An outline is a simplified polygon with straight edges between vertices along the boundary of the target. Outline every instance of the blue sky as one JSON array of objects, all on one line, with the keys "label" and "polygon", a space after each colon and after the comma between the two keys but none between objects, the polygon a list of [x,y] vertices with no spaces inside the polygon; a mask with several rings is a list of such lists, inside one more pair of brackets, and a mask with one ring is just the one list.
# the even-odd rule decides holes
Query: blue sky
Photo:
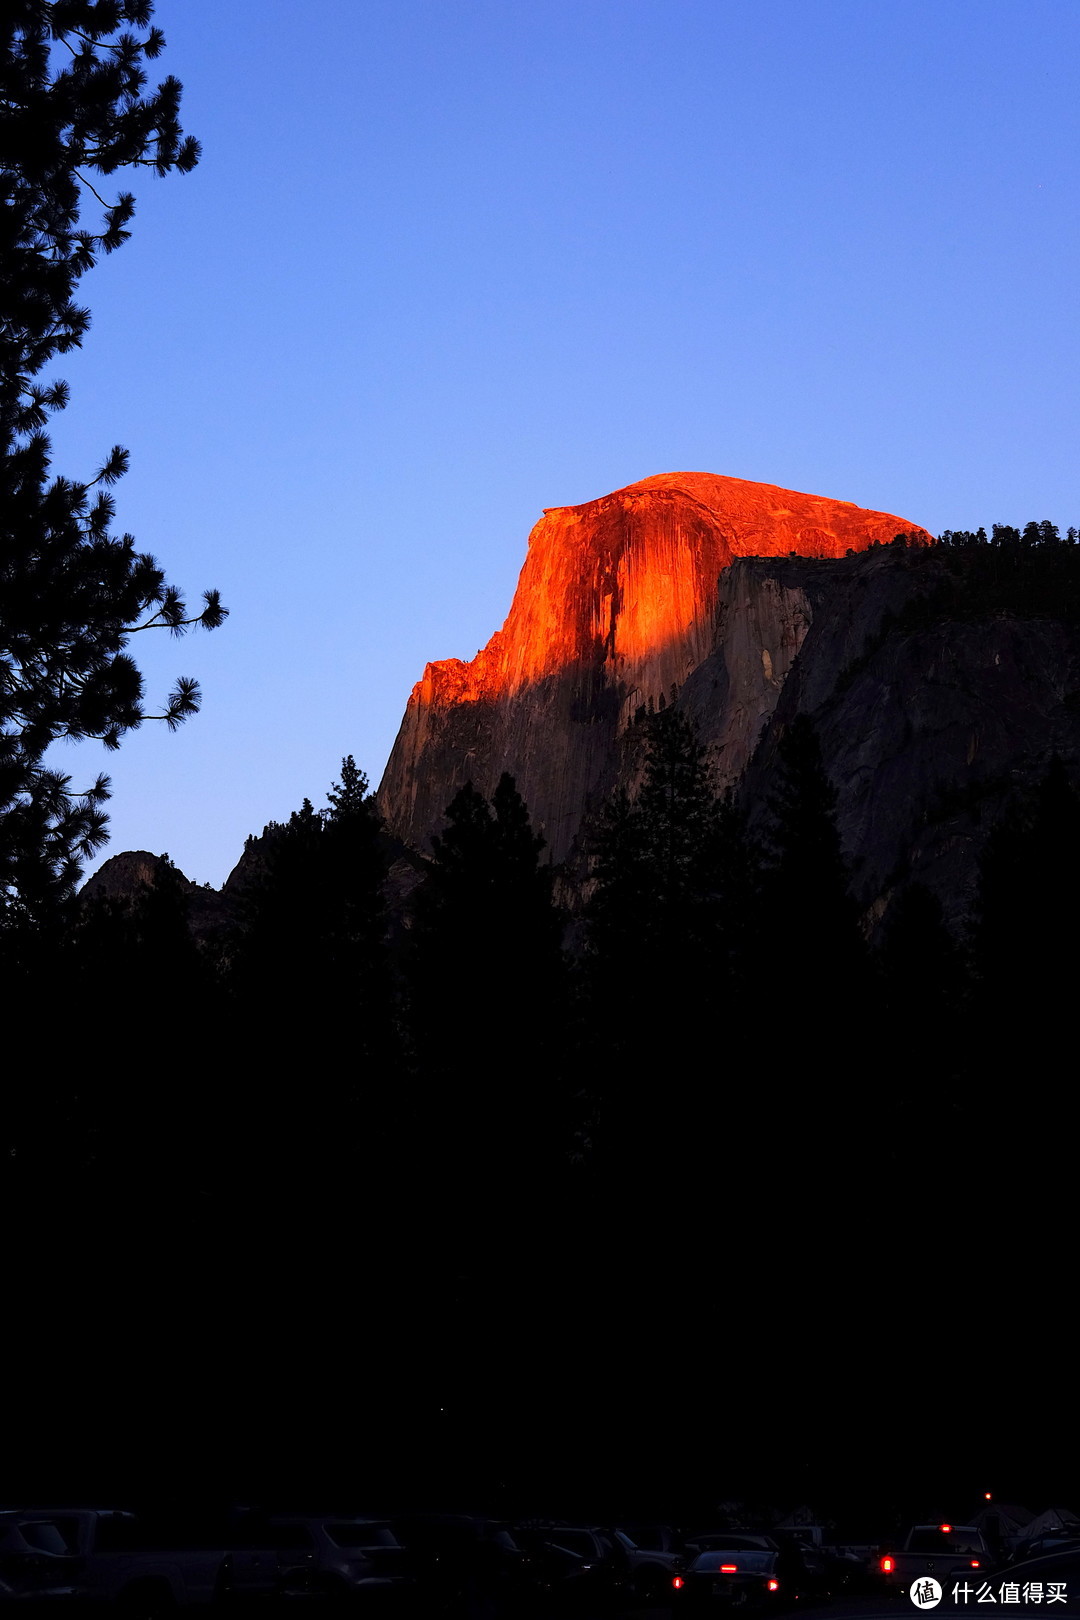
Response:
[{"label": "blue sky", "polygon": [[132,471],[117,487],[118,519],[192,596],[215,584],[233,613],[223,629],[181,642],[136,638],[152,696],[186,673],[202,682],[204,711],[173,736],[147,724],[112,757],[88,745],[60,753],[76,780],[107,768],[113,779],[111,855],[129,847],[165,851],[196,881],[222,882],[250,832],[325,793],[347,752],[378,782],[411,687],[429,658],[472,655],[505,618],[531,526],[545,506],[582,502],[652,473],[688,468],[777,483],[895,512],[934,530],[1042,518],[1077,524],[1079,6],[1044,0],[527,0],[157,0],[168,47],[156,67],[184,82],[183,123],[205,146],[195,173],[141,183],[132,239],[82,283],[94,322],[83,351],[62,364],[74,398],[54,429],[57,471],[84,478],[116,441],[131,449]]}]

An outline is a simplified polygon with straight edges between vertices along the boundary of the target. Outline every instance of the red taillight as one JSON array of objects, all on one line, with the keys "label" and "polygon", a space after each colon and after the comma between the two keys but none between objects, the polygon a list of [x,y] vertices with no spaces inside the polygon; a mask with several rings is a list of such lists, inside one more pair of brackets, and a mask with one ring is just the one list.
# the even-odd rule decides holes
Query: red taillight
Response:
[{"label": "red taillight", "polygon": [[944,1523],[939,1526],[941,1533],[947,1533],[951,1532],[952,1526],[946,1523]]},{"label": "red taillight", "polygon": [[892,1557],[886,1556],[880,1560],[880,1565],[882,1573],[891,1573],[894,1568],[894,1561]]},{"label": "red taillight", "polygon": [[971,1568],[980,1568],[980,1561],[973,1559],[971,1562]]},{"label": "red taillight", "polygon": [[767,1589],[770,1591],[776,1591],[779,1587],[779,1582],[775,1579],[770,1579],[767,1583]]},{"label": "red taillight", "polygon": [[735,1564],[722,1564],[720,1567],[722,1573],[736,1573],[738,1566]]},{"label": "red taillight", "polygon": [[684,1584],[683,1578],[680,1576],[674,1576],[672,1583],[673,1587],[677,1590],[682,1588]]}]

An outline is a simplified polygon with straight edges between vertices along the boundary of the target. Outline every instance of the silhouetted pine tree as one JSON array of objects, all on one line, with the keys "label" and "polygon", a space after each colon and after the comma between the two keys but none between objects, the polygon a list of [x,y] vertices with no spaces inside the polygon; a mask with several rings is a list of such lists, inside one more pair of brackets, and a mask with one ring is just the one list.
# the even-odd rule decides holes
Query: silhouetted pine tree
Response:
[{"label": "silhouetted pine tree", "polygon": [[154,1202],[172,1201],[176,1207],[186,1207],[203,1172],[199,1160],[214,1138],[212,1092],[207,1071],[217,1044],[217,988],[210,964],[197,948],[189,924],[187,883],[167,855],[158,864],[153,880],[127,906],[91,901],[72,939],[70,955],[87,1023],[116,995],[116,985],[123,983],[130,1010],[129,1035],[142,1060],[102,1065],[101,1114],[90,1122],[100,1129],[98,1153],[118,1176],[136,1180],[127,1208],[142,1208],[145,1220]]},{"label": "silhouetted pine tree", "polygon": [[789,996],[808,1013],[818,997],[828,998],[819,1010],[824,1020],[829,1018],[828,999],[865,992],[867,958],[835,818],[837,795],[825,771],[816,732],[808,716],[799,715],[787,729],[778,747],[778,768],[768,802],[766,909],[769,934],[768,946],[782,1000]]},{"label": "silhouetted pine tree", "polygon": [[[744,1015],[736,994],[744,979],[756,923],[757,865],[741,814],[712,788],[707,758],[691,719],[672,705],[637,722],[646,728],[642,787],[634,800],[620,789],[603,812],[593,843],[586,968],[590,1070],[598,1098],[597,1153],[605,1174],[614,1180],[608,1196],[626,1201],[622,1219],[634,1224],[638,1210],[650,1212],[639,1242],[675,1239],[669,1221],[686,1233],[702,1220],[716,1195],[717,1147],[723,1132],[736,1132],[748,1081],[737,1059]],[[657,1197],[641,1206],[641,1186],[650,1185]],[[657,1219],[658,1202],[668,1213]]]},{"label": "silhouetted pine tree", "polygon": [[[358,1196],[394,1150],[400,1083],[394,989],[386,950],[386,917],[382,889],[387,863],[375,801],[350,755],[342,764],[342,780],[331,789],[329,810],[318,813],[307,799],[285,824],[269,824],[257,848],[262,863],[244,893],[246,920],[234,943],[230,975],[236,1077],[234,1131],[238,1154],[268,1197],[276,1186],[316,1208]],[[290,1076],[283,1086],[269,1083],[274,1076]]]},{"label": "silhouetted pine tree", "polygon": [[331,809],[318,813],[307,799],[284,825],[271,824],[263,832],[262,871],[246,893],[247,926],[236,950],[235,978],[242,993],[281,1019],[283,995],[306,1041],[321,1038],[312,1027],[314,1012],[350,1020],[353,1048],[377,1033],[370,1021],[376,1002],[386,1005],[386,967],[382,947],[386,918],[381,889],[387,863],[380,841],[381,823],[366,781],[349,756],[342,764],[343,780],[328,793]]},{"label": "silhouetted pine tree", "polygon": [[532,831],[527,810],[509,774],[502,775],[490,803],[468,782],[447,808],[445,830],[432,839],[432,858],[418,896],[408,965],[419,1101],[426,1134],[445,1164],[447,1149],[474,1172],[493,1175],[567,1150],[564,1063],[566,972],[560,946],[564,920],[552,900],[552,869],[541,861],[544,839]]},{"label": "silhouetted pine tree", "polygon": [[[977,1212],[987,1230],[986,1250],[998,1278],[1021,1278],[1031,1298],[1051,1297],[1060,1275],[1059,1233],[1070,1230],[1074,1212],[1075,1156],[1071,1120],[1075,1089],[1075,993],[1080,962],[1076,939],[1077,908],[1080,903],[1080,797],[1061,759],[1055,758],[1035,789],[1019,795],[989,837],[983,853],[972,941],[976,976],[968,1034],[966,1084],[960,1098],[967,1189],[965,1212]],[[996,1211],[1013,1208],[1023,1211],[1022,1228],[1013,1232],[1006,1221],[993,1222]]]},{"label": "silhouetted pine tree", "polygon": [[1025,1040],[1068,1007],[1078,964],[1073,920],[1080,897],[1080,799],[1060,759],[1055,757],[1035,792],[1013,806],[989,836],[980,866],[979,904],[974,939],[976,963],[984,1004],[1020,1023],[1020,1039]]},{"label": "silhouetted pine tree", "polygon": [[962,1097],[963,1036],[968,1016],[969,978],[965,956],[947,926],[939,899],[921,883],[911,882],[889,904],[876,956],[881,1024],[876,1045],[881,1085],[882,1142],[904,1175],[927,1139],[955,1138]]},{"label": "silhouetted pine tree", "polygon": [[589,875],[594,888],[587,909],[588,942],[592,958],[593,977],[613,993],[627,973],[642,973],[643,941],[648,926],[642,921],[651,909],[654,881],[642,819],[626,788],[618,787],[601,811],[592,841]]},{"label": "silhouetted pine tree", "polygon": [[356,815],[370,818],[373,809],[366,776],[356,765],[353,756],[349,755],[342,759],[341,781],[333,784],[326,797],[330,806],[329,819],[334,822],[339,822],[347,816]]},{"label": "silhouetted pine tree", "polygon": [[647,1002],[679,984],[686,993],[701,974],[713,975],[720,946],[720,925],[729,896],[722,891],[733,881],[740,862],[734,850],[744,837],[735,809],[719,802],[711,783],[706,751],[699,741],[692,721],[673,705],[643,719],[647,734],[642,786],[634,799],[620,788],[602,812],[593,844],[590,874],[594,887],[588,910],[589,944],[600,979],[609,979],[611,994],[620,982],[624,993]]},{"label": "silhouetted pine tree", "polygon": [[758,1044],[762,1090],[769,1100],[774,1124],[773,1168],[789,1177],[789,1192],[820,1212],[823,1199],[836,1214],[859,1186],[866,1191],[880,1150],[881,1098],[873,983],[836,824],[836,793],[824,768],[819,741],[813,723],[803,714],[790,723],[779,744],[777,768],[769,798],[762,917],[764,938],[754,1024],[765,1044]]},{"label": "silhouetted pine tree", "polygon": [[1055,757],[1035,791],[1017,800],[988,838],[980,866],[980,883],[973,939],[976,979],[969,1047],[970,1063],[965,1105],[972,1132],[980,1134],[997,1177],[1015,1188],[1024,1187],[1034,1209],[1044,1207],[1057,1182],[1059,1192],[1072,1176],[1069,1150],[1055,1123],[1071,1105],[1074,1083],[1074,1001],[1080,961],[1075,924],[1080,900],[1080,797],[1061,760]]},{"label": "silhouetted pine tree", "polygon": [[958,1012],[967,988],[967,974],[962,953],[947,925],[940,900],[924,884],[911,881],[889,905],[877,954],[884,1004],[896,1027],[905,1022],[926,1027],[926,1031],[911,1038],[925,1041],[931,1028],[949,1023]]},{"label": "silhouetted pine tree", "polygon": [[[192,615],[153,557],[137,553],[132,536],[114,534],[111,487],[127,471],[127,451],[114,446],[91,477],[54,477],[47,420],[69,402],[67,383],[34,381],[55,358],[82,346],[90,314],[75,301],[84,274],[128,240],[135,198],[121,190],[110,204],[99,193],[121,170],[190,171],[198,161],[199,144],[179,127],[181,84],[170,75],[149,91],[146,65],[157,58],[166,42],[151,20],[153,0],[70,1],[24,0],[4,10],[0,46],[0,493],[0,926],[40,917],[74,893],[85,859],[106,841],[109,780],[104,775],[76,784],[48,758],[58,740],[96,738],[110,750],[148,718],[162,719],[171,730],[200,707],[197,682],[181,677],[159,712],[146,707],[142,677],[128,648],[134,632],[157,627],[178,635],[194,624],[213,629],[226,617],[216,591],[205,592],[203,610]],[[104,210],[97,230],[82,211],[91,196]]]},{"label": "silhouetted pine tree", "polygon": [[217,1044],[216,995],[213,976],[188,927],[187,884],[166,856],[159,859],[154,879],[129,900],[85,899],[70,908],[68,933],[34,963],[35,992],[52,1003],[44,1063],[37,1083],[20,1087],[21,1121],[11,1120],[14,1154],[7,1162],[22,1177],[23,1217],[44,1230],[55,1213],[78,1208],[87,1221],[99,1221],[120,1232],[133,1259],[155,1238],[164,1239],[191,1218],[215,1143],[213,1087],[207,1083],[207,1063]]}]

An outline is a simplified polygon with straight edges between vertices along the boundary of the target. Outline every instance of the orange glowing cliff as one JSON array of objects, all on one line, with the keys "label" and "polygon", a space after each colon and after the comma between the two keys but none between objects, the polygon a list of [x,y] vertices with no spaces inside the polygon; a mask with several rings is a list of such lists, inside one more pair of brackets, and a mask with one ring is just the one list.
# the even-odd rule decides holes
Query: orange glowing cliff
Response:
[{"label": "orange glowing cliff", "polygon": [[[455,658],[428,664],[412,695],[379,791],[380,807],[392,831],[417,848],[425,845],[454,793],[467,779],[489,794],[504,769],[513,775],[556,860],[565,856],[588,808],[611,790],[617,737],[638,705],[665,698],[712,655],[730,610],[720,576],[740,557],[840,557],[907,532],[930,540],[925,531],[904,519],[844,502],[712,474],[680,472],[650,477],[581,506],[548,508],[533,530],[508,619],[470,663]],[[751,653],[755,676],[774,684],[799,650],[799,611],[769,601],[751,609],[762,622],[761,646]]]}]

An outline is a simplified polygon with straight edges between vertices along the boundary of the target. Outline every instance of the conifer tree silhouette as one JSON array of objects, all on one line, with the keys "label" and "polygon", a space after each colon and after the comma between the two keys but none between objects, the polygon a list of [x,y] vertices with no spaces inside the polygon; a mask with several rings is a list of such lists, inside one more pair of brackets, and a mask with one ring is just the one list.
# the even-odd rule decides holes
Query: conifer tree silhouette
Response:
[{"label": "conifer tree silhouette", "polygon": [[800,1176],[808,1177],[815,1196],[828,1195],[840,1220],[857,1177],[869,1175],[875,1161],[879,1116],[864,1105],[879,1094],[871,1041],[876,1012],[868,951],[860,929],[836,822],[836,793],[825,770],[817,733],[808,715],[798,715],[779,741],[777,764],[767,808],[766,867],[762,888],[762,941],[755,1023],[762,1029],[767,1018],[777,1044],[771,1055],[770,1103],[775,1120],[775,1169],[789,1178],[793,1196]]},{"label": "conifer tree silhouette", "polygon": [[[108,777],[80,785],[45,757],[58,739],[96,739],[113,750],[127,733],[153,718],[173,729],[200,707],[199,685],[183,676],[159,710],[147,706],[140,672],[126,647],[135,632],[157,628],[178,636],[196,624],[212,630],[226,617],[217,591],[206,591],[201,609],[191,613],[152,555],[137,552],[132,536],[112,531],[115,504],[109,490],[127,469],[128,452],[116,445],[91,477],[53,477],[46,421],[68,402],[67,383],[34,381],[54,357],[81,346],[90,316],[75,300],[78,284],[99,258],[126,242],[135,201],[128,191],[107,202],[97,188],[121,169],[188,172],[198,160],[199,146],[179,124],[180,83],[171,76],[149,92],[144,64],[160,55],[164,36],[150,24],[153,0],[13,0],[0,25],[0,543],[0,920],[36,919],[75,890],[84,860],[106,841]],[[105,211],[97,232],[79,222],[88,197]]]},{"label": "conifer tree silhouette", "polygon": [[[243,1146],[261,1135],[269,1178],[287,1176],[297,1197],[302,1189],[312,1209],[331,1207],[334,1199],[354,1196],[373,1178],[376,1163],[388,1155],[398,1107],[399,1061],[395,996],[386,943],[387,918],[382,886],[388,866],[380,819],[366,780],[349,756],[342,763],[341,781],[329,791],[330,809],[319,812],[307,798],[285,824],[269,824],[255,847],[262,861],[244,892],[244,920],[233,944],[230,976],[236,1049],[235,1137],[254,1174],[260,1174],[254,1155]],[[265,1075],[282,1071],[306,1077],[302,1091],[267,1092]]]},{"label": "conifer tree silhouette", "polygon": [[778,746],[778,766],[768,804],[767,848],[769,860],[766,901],[771,951],[782,966],[785,984],[811,997],[865,974],[867,959],[836,822],[837,795],[824,768],[819,740],[810,717],[801,714],[790,723]]},{"label": "conifer tree silhouette", "polygon": [[900,1174],[929,1134],[938,1141],[951,1134],[963,1088],[963,1034],[969,1014],[969,974],[965,954],[947,926],[940,900],[920,882],[909,882],[890,902],[876,956],[880,1013],[879,1059],[881,1136]]},{"label": "conifer tree silhouette", "polygon": [[1027,1023],[1036,1005],[1046,1017],[1054,1007],[1066,1007],[1078,962],[1072,925],[1073,907],[1080,902],[1080,798],[1061,759],[1055,755],[1034,792],[1015,800],[988,838],[980,866],[978,906],[974,939],[977,970],[985,998],[993,1005],[1016,1008]]},{"label": "conifer tree silhouette", "polygon": [[1055,756],[1035,789],[1017,797],[988,837],[981,861],[978,900],[972,940],[976,979],[971,1060],[973,1087],[1011,1086],[1019,1073],[1038,1074],[1046,1101],[1069,1087],[1069,1057],[1074,1043],[1073,1004],[1080,960],[1074,923],[1080,901],[1080,796],[1061,758]]},{"label": "conifer tree silhouette", "polygon": [[528,813],[511,777],[504,772],[489,803],[469,781],[446,808],[447,827],[432,839],[432,859],[418,896],[409,965],[415,1051],[422,1110],[430,1140],[457,1143],[459,1154],[486,1175],[505,1175],[516,1164],[523,1175],[538,1157],[557,1152],[564,1111],[562,1038],[566,1013],[565,969],[560,946],[564,920],[552,900],[552,871],[540,860],[545,840],[532,830]]},{"label": "conifer tree silhouette", "polygon": [[697,1177],[704,1198],[713,1170],[703,1168],[700,1150],[724,1110],[730,1126],[743,1086],[731,1080],[733,1069],[711,1071],[704,1031],[723,1030],[728,1054],[746,1008],[738,1003],[757,924],[757,859],[742,816],[730,799],[718,798],[711,780],[707,755],[692,720],[673,703],[641,718],[645,746],[641,789],[635,797],[618,789],[602,813],[593,846],[590,874],[595,886],[588,907],[587,1024],[598,1121],[595,1132],[599,1156],[630,1186],[647,1176],[681,1209]]},{"label": "conifer tree silhouette", "polygon": [[[635,798],[619,788],[602,812],[593,847],[591,877],[595,885],[589,909],[590,938],[594,954],[614,965],[619,958],[634,958],[646,982],[665,980],[671,972],[685,977],[714,947],[721,906],[718,887],[725,836],[735,831],[711,785],[707,757],[691,719],[671,705],[645,718],[646,744],[642,785]],[[622,974],[626,960],[615,969]]]}]

